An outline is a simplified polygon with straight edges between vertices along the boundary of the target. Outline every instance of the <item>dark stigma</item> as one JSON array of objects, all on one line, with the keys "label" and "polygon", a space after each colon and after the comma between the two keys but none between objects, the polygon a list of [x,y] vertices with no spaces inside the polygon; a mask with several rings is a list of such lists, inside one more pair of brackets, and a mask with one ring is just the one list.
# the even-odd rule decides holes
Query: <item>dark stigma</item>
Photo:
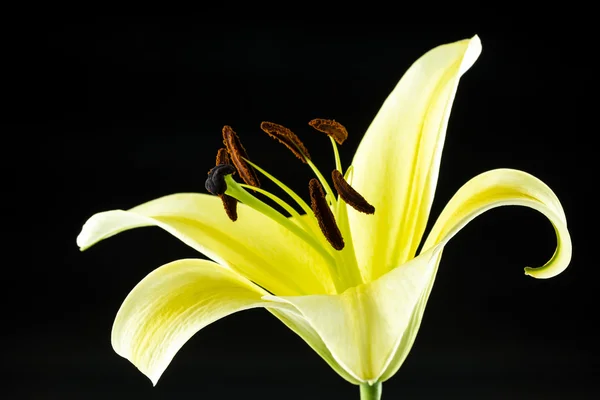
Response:
[{"label": "dark stigma", "polygon": [[205,183],[205,187],[210,193],[220,197],[227,216],[233,221],[237,221],[237,200],[234,198],[224,193],[227,188],[227,186],[224,180],[225,175],[236,172],[234,167],[230,164],[229,154],[225,148],[220,148],[217,154],[215,167],[209,171],[207,179]]},{"label": "dark stigma", "polygon": [[214,167],[208,172],[208,177],[205,182],[205,187],[211,194],[216,195],[223,195],[227,188],[224,178],[227,175],[237,172],[234,166],[230,164],[222,164]]}]

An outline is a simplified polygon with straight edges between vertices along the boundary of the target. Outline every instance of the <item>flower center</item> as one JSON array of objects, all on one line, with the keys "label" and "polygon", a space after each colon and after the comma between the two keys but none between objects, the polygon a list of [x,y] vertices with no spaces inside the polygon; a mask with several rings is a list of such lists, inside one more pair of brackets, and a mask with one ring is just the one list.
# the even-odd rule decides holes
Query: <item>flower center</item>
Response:
[{"label": "flower center", "polygon": [[[333,148],[336,167],[331,173],[333,185],[338,195],[337,199],[327,181],[312,161],[308,150],[296,135],[286,127],[270,122],[261,122],[261,129],[270,136],[285,146],[299,159],[310,167],[316,176],[309,181],[310,206],[299,196],[287,186],[257,165],[251,162],[237,134],[228,125],[222,129],[225,147],[218,150],[216,166],[209,171],[205,186],[209,192],[220,197],[227,214],[232,221],[237,221],[237,201],[241,202],[270,218],[297,236],[321,254],[328,265],[333,280],[338,292],[364,282],[358,267],[353,247],[346,206],[349,205],[360,212],[371,214],[375,213],[375,208],[346,181],[343,174],[337,144],[342,144],[348,136],[346,128],[336,121],[324,119],[314,119],[308,123],[315,129],[328,135]],[[295,208],[274,194],[260,188],[260,184],[256,170],[279,187],[305,212],[306,216],[300,215]],[[263,195],[277,204],[290,215],[286,216],[255,196],[250,191]],[[237,183],[232,177],[236,172],[245,183]],[[351,174],[351,166],[346,174]]]}]

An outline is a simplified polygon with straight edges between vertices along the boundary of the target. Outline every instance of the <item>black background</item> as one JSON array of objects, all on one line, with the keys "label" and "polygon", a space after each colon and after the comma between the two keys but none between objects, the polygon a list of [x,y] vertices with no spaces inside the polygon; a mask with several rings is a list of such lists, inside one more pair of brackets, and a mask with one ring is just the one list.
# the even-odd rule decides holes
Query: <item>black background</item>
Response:
[{"label": "black background", "polygon": [[124,233],[80,253],[74,241],[82,225],[94,212],[133,206],[168,193],[202,191],[206,172],[213,164],[222,126],[228,123],[239,133],[252,159],[304,194],[310,171],[258,129],[264,119],[284,124],[300,135],[323,170],[332,167],[331,146],[305,124],[314,117],[333,118],[347,126],[351,138],[340,148],[346,166],[378,108],[410,64],[431,47],[480,34],[483,55],[461,81],[450,121],[431,223],[455,191],[472,176],[496,167],[512,167],[530,172],[551,186],[564,204],[574,245],[572,266],[553,280],[535,280],[523,275],[522,267],[540,265],[551,256],[556,242],[551,225],[535,211],[513,207],[499,208],[473,221],[447,246],[419,335],[412,352],[396,376],[384,384],[384,399],[470,398],[475,399],[588,399],[599,393],[592,380],[597,376],[595,265],[590,259],[596,237],[586,234],[594,218],[591,181],[596,181],[593,133],[584,121],[592,112],[594,79],[593,46],[587,32],[562,30],[556,24],[495,29],[482,25],[342,24],[280,21],[276,24],[253,20],[242,23],[205,18],[135,18],[23,19],[9,26],[4,37],[4,128],[3,162],[8,243],[4,265],[4,391],[8,398],[65,399],[145,398],[150,399],[232,399],[248,397],[305,399],[358,398],[358,389],[337,376],[304,342],[262,309],[236,314],[207,327],[182,348],[156,387],[110,347],[110,328],[121,301],[145,275],[163,263],[199,255],[156,227]]}]

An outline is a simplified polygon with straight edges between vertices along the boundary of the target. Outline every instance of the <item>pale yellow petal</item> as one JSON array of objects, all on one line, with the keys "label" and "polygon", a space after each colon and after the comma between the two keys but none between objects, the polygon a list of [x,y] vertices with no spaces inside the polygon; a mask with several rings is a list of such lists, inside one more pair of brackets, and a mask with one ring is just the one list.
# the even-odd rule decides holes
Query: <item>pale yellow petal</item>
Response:
[{"label": "pale yellow petal", "polygon": [[323,342],[308,323],[289,305],[271,302],[261,299],[267,292],[237,274],[207,260],[186,259],[172,262],[157,269],[144,278],[129,294],[119,310],[113,326],[112,335],[112,344],[115,351],[123,357],[129,360],[155,384],[181,347],[197,332],[214,321],[238,311],[259,307],[265,307],[274,314],[299,335],[341,375],[348,375],[331,357]]},{"label": "pale yellow petal", "polygon": [[404,333],[410,323],[413,310],[421,298],[434,268],[435,259],[430,252],[412,260],[375,281],[349,289],[340,295],[322,295],[285,297],[265,296],[265,299],[283,302],[295,306],[299,312],[313,327],[328,348],[334,360],[346,370],[350,372],[356,381],[372,383],[379,379],[388,366]]},{"label": "pale yellow petal", "polygon": [[354,170],[351,185],[376,207],[375,215],[366,215],[349,209],[349,217],[359,265],[367,281],[376,278],[413,257],[420,242],[426,225],[435,190],[448,120],[460,77],[475,62],[481,51],[480,39],[476,36],[471,39],[440,46],[428,52],[412,65],[386,100],[363,138],[352,163]]},{"label": "pale yellow petal", "polygon": [[228,219],[219,198],[203,194],[183,193],[163,197],[141,205],[127,211],[115,210],[100,213],[93,216],[85,223],[77,239],[77,243],[83,250],[104,239],[123,231],[138,227],[155,225],[164,229],[195,249],[222,265],[229,267],[273,293],[285,295],[299,295],[309,293],[334,293],[335,289],[325,262],[320,254],[292,233],[262,214],[242,204],[238,204],[238,219],[234,222]]},{"label": "pale yellow petal", "polygon": [[[414,310],[409,327],[403,336],[396,352],[381,380],[386,380],[398,370],[408,354],[415,339],[420,323],[435,277],[441,254],[441,248],[461,229],[472,220],[486,211],[501,206],[513,205],[529,207],[542,213],[553,224],[557,239],[557,246],[554,255],[545,265],[535,268],[525,268],[525,274],[538,278],[549,278],[557,275],[566,269],[571,259],[572,245],[564,211],[558,198],[548,186],[533,176],[521,171],[509,169],[497,169],[478,175],[460,188],[447,205],[437,220],[423,247],[422,254],[434,254],[431,265],[434,270],[428,270],[428,283],[422,292],[422,296]],[[468,256],[468,250],[464,253]]]},{"label": "pale yellow petal", "polygon": [[251,308],[264,306],[266,302],[262,298],[264,291],[230,271],[210,261],[193,259],[178,261],[162,266],[151,273],[136,286],[127,297],[119,310],[112,329],[112,346],[117,353],[130,361],[155,384],[180,348],[198,331],[209,324],[232,313]]},{"label": "pale yellow petal", "polygon": [[296,309],[291,310],[275,308],[271,307],[273,302],[268,305],[268,310],[289,328],[299,336],[337,373],[344,379],[353,384],[358,384],[361,382],[355,378],[352,373],[345,370],[335,359],[319,335],[305,318],[298,314]]},{"label": "pale yellow petal", "polygon": [[436,274],[444,246],[460,229],[477,216],[489,209],[505,205],[518,205],[530,207],[543,213],[554,225],[557,236],[557,250],[551,260],[541,268],[526,270],[529,275],[542,278],[554,276],[566,268],[571,258],[571,243],[563,209],[554,193],[543,183],[536,178],[521,171],[502,169],[487,172],[476,177],[462,187],[453,198],[440,216],[427,240],[423,251],[419,256],[396,268],[374,281],[348,290],[339,295],[328,295],[281,297],[265,296],[265,299],[284,302],[293,305],[313,327],[329,349],[334,359],[357,379],[365,382],[384,381],[393,375],[405,360],[414,342]]},{"label": "pale yellow petal", "polygon": [[[438,268],[443,251],[443,244],[441,244],[418,256],[418,258],[425,256],[429,257],[428,268],[424,273],[428,275],[429,281],[421,291],[415,291],[414,294],[419,296],[412,311],[410,318],[402,335],[398,337],[393,351],[385,369],[379,380],[383,382],[392,377],[398,370],[404,362],[411,350],[420,327],[429,296],[433,287]],[[398,268],[379,279],[388,279],[392,280],[401,278],[394,272],[402,268]]]},{"label": "pale yellow petal", "polygon": [[535,268],[525,268],[526,274],[538,278],[550,278],[560,273],[567,268],[571,258],[572,247],[565,214],[560,202],[557,197],[549,187],[537,178],[522,171],[510,169],[497,169],[486,172],[475,177],[461,187],[446,206],[434,225],[423,247],[424,251],[448,239],[469,222],[482,213],[496,207],[510,205],[526,206],[539,211],[548,218],[553,225],[557,236],[557,247],[553,256],[545,265]]}]

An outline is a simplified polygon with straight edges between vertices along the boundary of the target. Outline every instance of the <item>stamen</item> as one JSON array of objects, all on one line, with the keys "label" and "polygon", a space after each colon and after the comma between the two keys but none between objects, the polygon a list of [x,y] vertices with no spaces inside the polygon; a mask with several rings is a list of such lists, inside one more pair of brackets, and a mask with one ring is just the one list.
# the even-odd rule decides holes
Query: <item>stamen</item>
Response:
[{"label": "stamen", "polygon": [[257,165],[248,160],[246,160],[249,164],[253,166],[256,170],[263,174],[266,178],[270,180],[292,198],[303,210],[306,214],[310,214],[311,208],[307,205],[305,201],[292,190],[282,182]]},{"label": "stamen", "polygon": [[260,128],[270,136],[286,146],[290,150],[304,163],[306,163],[306,159],[311,159],[307,149],[297,136],[289,129],[281,125],[266,121],[261,123]]},{"label": "stamen", "polygon": [[224,143],[231,158],[233,164],[236,168],[240,176],[245,183],[252,186],[260,187],[260,183],[254,170],[243,160],[249,158],[237,135],[230,126],[224,126],[222,131],[223,135]]},{"label": "stamen", "polygon": [[345,244],[340,231],[337,225],[333,214],[325,197],[325,194],[323,188],[318,179],[314,178],[309,181],[309,187],[311,202],[311,206],[322,232],[334,249],[338,250],[342,250]]},{"label": "stamen", "polygon": [[341,145],[348,137],[348,133],[346,129],[343,125],[339,123],[334,120],[322,119],[318,118],[310,121],[309,124],[311,126],[315,129],[326,134],[334,139],[337,143]]},{"label": "stamen", "polygon": [[341,174],[342,172],[342,167],[339,152],[335,141],[333,137],[330,136],[329,139],[333,149],[336,168]]},{"label": "stamen", "polygon": [[216,162],[215,165],[230,164],[231,164],[230,159],[228,152],[226,148],[220,148],[218,151],[216,158]]},{"label": "stamen", "polygon": [[[237,200],[234,198],[224,193],[217,195],[221,198],[223,206],[227,215],[231,220],[235,222],[238,218],[237,211]],[[228,152],[226,148],[219,148],[216,159],[216,165],[230,165],[230,158]]]},{"label": "stamen", "polygon": [[283,200],[277,196],[263,189],[259,188],[255,188],[248,185],[242,184],[238,184],[243,188],[247,189],[251,189],[263,195],[271,200],[277,204],[290,214],[291,218],[290,219],[301,227],[307,232],[309,233],[314,231],[307,221],[311,221],[311,219],[303,218],[296,210]]},{"label": "stamen", "polygon": [[218,196],[221,198],[223,206],[227,215],[230,219],[230,220],[234,222],[236,221],[238,217],[237,212],[237,205],[238,201],[234,198],[226,194],[225,194]]},{"label": "stamen", "polygon": [[348,204],[358,211],[368,214],[374,214],[375,210],[374,206],[368,203],[365,198],[361,195],[347,183],[344,179],[342,174],[337,169],[332,171],[332,179],[336,190],[342,199]]}]

